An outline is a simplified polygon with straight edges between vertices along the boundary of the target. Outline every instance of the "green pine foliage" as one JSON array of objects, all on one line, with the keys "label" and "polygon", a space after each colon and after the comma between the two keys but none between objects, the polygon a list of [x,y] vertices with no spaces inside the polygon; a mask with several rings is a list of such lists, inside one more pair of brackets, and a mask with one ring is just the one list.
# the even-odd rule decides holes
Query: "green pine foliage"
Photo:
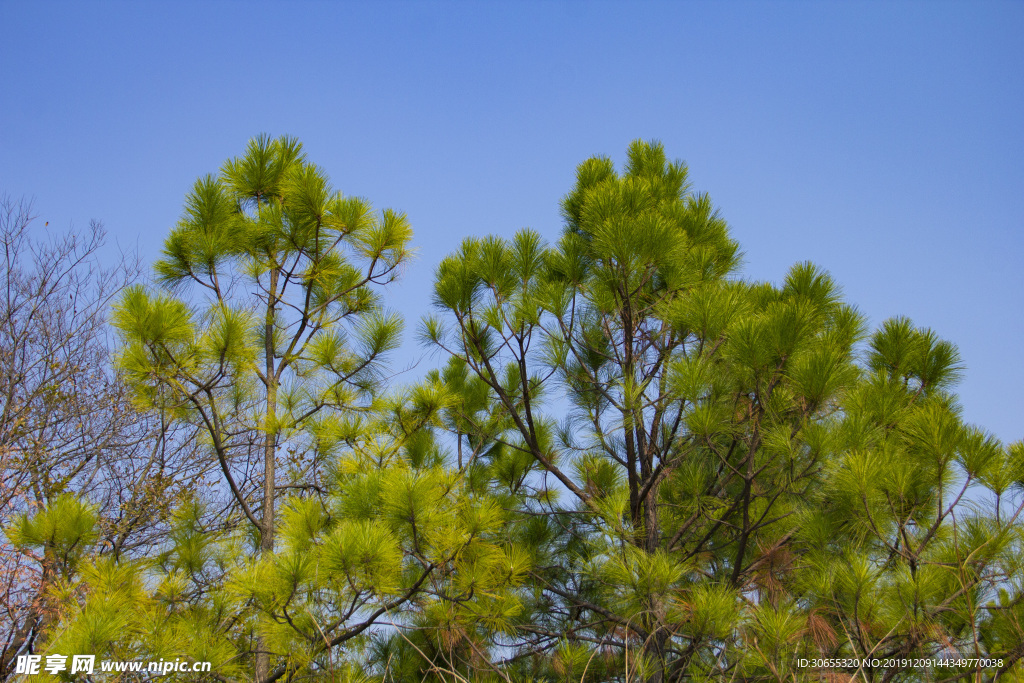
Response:
[{"label": "green pine foliage", "polygon": [[[667,160],[660,144],[635,142],[621,174],[606,157],[585,161],[563,203],[566,230],[554,246],[525,230],[512,239],[470,239],[438,268],[434,315],[423,322],[422,337],[486,387],[500,414],[484,420],[477,407],[447,424],[459,441],[496,439],[493,487],[507,487],[501,464],[513,453],[521,457],[519,525],[534,531],[543,519],[532,580],[536,612],[504,652],[507,674],[554,680],[789,680],[829,673],[798,669],[798,658],[1002,658],[985,672],[1010,671],[1021,654],[1019,621],[992,602],[1000,590],[1009,604],[1019,602],[1021,482],[1010,466],[1015,451],[962,421],[951,389],[962,370],[954,345],[904,319],[888,321],[869,338],[862,317],[826,273],[809,263],[795,265],[780,285],[742,281],[734,275],[740,252],[707,196],[690,191],[684,165]],[[903,665],[883,665],[851,673],[872,680],[956,678],[965,668],[904,671]],[[1018,634],[1012,648],[985,635],[997,622]],[[448,383],[461,389],[468,382],[460,375]]]},{"label": "green pine foliage", "polygon": [[[222,474],[219,486],[198,489],[175,505],[165,542],[155,554],[114,558],[96,549],[98,512],[68,494],[7,530],[11,541],[38,554],[54,578],[47,600],[58,616],[39,651],[90,651],[106,658],[211,660],[213,675],[179,680],[520,682],[877,681],[1020,680],[1024,645],[1024,444],[1006,445],[963,419],[954,388],[964,369],[954,345],[900,317],[873,331],[825,270],[807,262],[794,265],[780,284],[741,280],[739,247],[707,195],[692,191],[685,164],[669,160],[658,142],[633,142],[621,171],[607,157],[585,160],[562,203],[564,230],[554,243],[527,229],[510,238],[472,236],[436,268],[433,314],[421,321],[419,340],[440,353],[441,365],[413,387],[388,386],[382,361],[396,345],[402,322],[382,308],[380,293],[409,258],[410,227],[402,215],[338,194],[293,139],[259,137],[240,158],[197,182],[155,268],[162,288],[131,287],[118,302],[119,367],[140,405],[199,428],[201,447]],[[862,660],[865,665],[815,664],[815,660]]]}]

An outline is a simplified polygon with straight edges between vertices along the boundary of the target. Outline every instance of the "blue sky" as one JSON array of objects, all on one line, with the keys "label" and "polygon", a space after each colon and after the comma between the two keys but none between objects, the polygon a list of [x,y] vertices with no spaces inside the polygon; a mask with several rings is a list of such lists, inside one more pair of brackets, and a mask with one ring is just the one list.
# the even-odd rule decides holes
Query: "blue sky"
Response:
[{"label": "blue sky", "polygon": [[[340,190],[408,213],[420,254],[388,301],[406,315],[411,330],[428,305],[433,268],[467,235],[508,234],[528,225],[554,241],[560,230],[558,199],[568,191],[578,162],[597,153],[621,161],[630,140],[658,138],[671,156],[688,162],[695,189],[710,193],[745,251],[744,277],[779,281],[792,263],[809,259],[830,271],[873,324],[902,313],[958,345],[969,370],[959,389],[967,418],[1008,441],[1024,438],[1024,321],[1024,2],[907,3],[857,2],[573,2],[65,3],[0,0],[2,101],[0,108],[0,192],[33,198],[39,221],[59,230],[100,219],[121,246],[136,247],[152,262],[193,181],[243,151],[247,139],[261,132],[296,135]],[[400,364],[422,353],[409,343]]]}]

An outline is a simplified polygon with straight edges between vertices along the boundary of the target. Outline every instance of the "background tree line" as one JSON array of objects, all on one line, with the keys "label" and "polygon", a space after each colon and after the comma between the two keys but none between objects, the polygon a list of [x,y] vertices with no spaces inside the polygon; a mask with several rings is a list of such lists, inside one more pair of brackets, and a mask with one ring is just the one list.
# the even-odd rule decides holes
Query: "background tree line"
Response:
[{"label": "background tree line", "polygon": [[[900,317],[871,330],[826,272],[809,263],[794,265],[780,285],[739,279],[740,250],[708,196],[691,190],[683,163],[669,161],[659,143],[634,142],[621,172],[606,157],[586,160],[562,205],[565,228],[553,244],[527,229],[511,238],[472,237],[436,268],[434,312],[418,323],[418,337],[440,362],[421,382],[403,386],[388,375],[387,355],[398,347],[403,321],[382,306],[383,293],[409,262],[412,232],[406,216],[336,192],[294,139],[261,136],[239,157],[197,181],[148,281],[133,266],[106,273],[97,257],[102,230],[48,242],[30,238],[28,206],[5,202],[1,444],[5,637],[0,672],[11,679],[17,654],[94,652],[99,658],[212,661],[210,680],[305,681],[491,681],[1018,680],[1024,648],[1023,568],[1024,444],[1007,445],[962,420],[953,388],[962,368],[954,345]],[[799,659],[952,660],[952,666],[799,667]]]}]

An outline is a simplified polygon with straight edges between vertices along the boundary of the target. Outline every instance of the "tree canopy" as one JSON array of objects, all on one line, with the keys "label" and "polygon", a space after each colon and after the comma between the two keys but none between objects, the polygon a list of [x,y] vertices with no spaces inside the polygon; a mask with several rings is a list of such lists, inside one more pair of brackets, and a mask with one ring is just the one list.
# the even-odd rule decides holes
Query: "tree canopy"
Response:
[{"label": "tree canopy", "polygon": [[[401,385],[388,375],[387,356],[398,348],[403,321],[383,307],[384,293],[410,260],[412,232],[406,216],[336,192],[294,139],[260,136],[243,153],[196,182],[154,268],[155,284],[124,287],[113,309],[118,351],[95,360],[120,396],[130,397],[131,425],[149,425],[190,454],[179,469],[167,466],[144,516],[111,522],[103,487],[76,485],[73,472],[4,519],[10,557],[36,569],[32,622],[4,646],[5,675],[19,653],[92,653],[108,659],[210,661],[211,673],[170,673],[180,680],[332,681],[888,681],[1021,680],[1024,640],[1024,442],[1007,445],[963,419],[954,386],[964,370],[955,345],[901,317],[872,328],[821,266],[796,263],[780,284],[740,278],[740,249],[708,195],[692,189],[685,164],[668,159],[659,142],[635,141],[621,170],[603,156],[584,161],[561,205],[564,226],[555,240],[527,228],[510,237],[472,236],[436,267],[432,312],[418,322],[417,336],[439,364],[414,383]],[[22,489],[42,481],[17,446],[5,443],[1,462]]]}]

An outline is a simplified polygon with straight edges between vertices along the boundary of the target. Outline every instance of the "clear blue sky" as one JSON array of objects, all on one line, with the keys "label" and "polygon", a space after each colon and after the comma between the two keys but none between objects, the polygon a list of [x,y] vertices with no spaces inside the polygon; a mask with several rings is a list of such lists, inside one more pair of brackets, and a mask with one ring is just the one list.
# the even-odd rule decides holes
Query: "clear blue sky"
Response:
[{"label": "clear blue sky", "polygon": [[[258,132],[296,135],[341,190],[409,213],[420,254],[389,302],[405,314],[411,330],[428,305],[432,269],[466,235],[507,234],[528,225],[553,240],[559,234],[558,200],[571,187],[576,164],[595,153],[621,160],[628,143],[637,137],[661,139],[670,155],[687,161],[695,188],[711,194],[746,253],[744,276],[778,281],[793,262],[810,259],[829,270],[874,324],[902,313],[957,344],[969,369],[960,389],[966,417],[1007,441],[1024,438],[1024,236],[1024,3],[746,2],[603,3],[581,2],[59,3],[0,0],[0,191],[34,198],[36,212],[52,229],[103,221],[115,239],[153,260],[195,177],[215,170]],[[421,352],[409,343],[404,362]]]}]

